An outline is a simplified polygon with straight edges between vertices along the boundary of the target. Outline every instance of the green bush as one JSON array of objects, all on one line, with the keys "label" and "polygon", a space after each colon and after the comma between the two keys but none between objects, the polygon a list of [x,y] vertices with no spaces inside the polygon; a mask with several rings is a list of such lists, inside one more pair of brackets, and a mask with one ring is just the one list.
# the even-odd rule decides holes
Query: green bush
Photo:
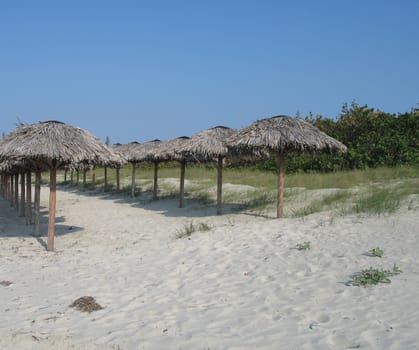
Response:
[{"label": "green bush", "polygon": [[350,284],[356,286],[366,286],[375,285],[379,283],[391,283],[390,277],[401,273],[402,272],[398,266],[395,263],[392,270],[386,270],[374,268],[371,267],[363,270],[359,273],[353,275]]},{"label": "green bush", "polygon": [[[330,136],[344,143],[349,148],[346,153],[336,155],[320,154],[304,154],[297,152],[289,152],[286,157],[286,172],[291,173],[302,171],[306,172],[315,171],[327,172],[343,170],[373,168],[383,166],[413,165],[411,166],[419,166],[419,155],[417,148],[419,141],[419,113],[416,109],[407,113],[395,115],[371,108],[366,105],[361,106],[352,101],[351,105],[344,104],[340,115],[335,119],[326,118],[320,115],[315,116],[311,114],[305,119]],[[258,166],[263,169],[277,171],[277,160],[275,156]]]}]

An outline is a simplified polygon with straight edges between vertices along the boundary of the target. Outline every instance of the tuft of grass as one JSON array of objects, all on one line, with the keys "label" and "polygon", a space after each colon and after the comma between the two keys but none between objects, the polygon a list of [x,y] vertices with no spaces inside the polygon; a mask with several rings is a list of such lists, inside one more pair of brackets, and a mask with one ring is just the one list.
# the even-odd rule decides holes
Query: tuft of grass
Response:
[{"label": "tuft of grass", "polygon": [[381,248],[377,247],[372,249],[368,252],[373,256],[376,257],[381,257],[379,258],[383,257],[384,253],[384,252]]},{"label": "tuft of grass", "polygon": [[256,191],[252,194],[248,194],[249,198],[244,199],[242,203],[238,206],[242,210],[258,210],[264,209],[268,206],[273,204],[276,203],[276,196],[275,192],[271,192],[267,191],[259,192]]},{"label": "tuft of grass", "polygon": [[183,229],[177,231],[176,234],[176,238],[179,239],[187,237],[190,237],[193,233],[198,232],[206,232],[211,230],[211,226],[204,222],[202,222],[196,225],[192,222],[188,224],[184,225]]},{"label": "tuft of grass", "polygon": [[214,201],[210,194],[205,192],[199,192],[192,196],[192,198],[196,199],[199,203],[205,206],[211,205],[215,202]]},{"label": "tuft of grass", "polygon": [[320,212],[322,209],[321,203],[319,202],[314,202],[316,203],[312,203],[301,208],[292,210],[292,214],[291,216],[295,218],[299,218],[303,217],[316,213]]},{"label": "tuft of grass", "polygon": [[306,241],[302,243],[298,243],[295,247],[295,249],[300,250],[310,250],[311,248],[311,243],[310,241]]},{"label": "tuft of grass", "polygon": [[367,286],[376,285],[380,283],[391,283],[390,277],[400,274],[402,272],[398,266],[395,263],[392,270],[387,270],[379,269],[371,267],[363,270],[359,273],[354,274],[351,281],[349,283],[350,285],[359,286]]},{"label": "tuft of grass", "polygon": [[346,190],[339,190],[334,193],[326,196],[321,200],[321,205],[323,206],[327,206],[336,205],[337,203],[341,203],[346,201],[350,198],[352,197],[352,193],[350,191]]},{"label": "tuft of grass", "polygon": [[355,203],[352,209],[356,214],[363,213],[372,214],[376,215],[389,214],[394,212],[400,208],[401,202],[401,197],[394,189],[384,188],[373,188],[369,192],[355,199]]}]

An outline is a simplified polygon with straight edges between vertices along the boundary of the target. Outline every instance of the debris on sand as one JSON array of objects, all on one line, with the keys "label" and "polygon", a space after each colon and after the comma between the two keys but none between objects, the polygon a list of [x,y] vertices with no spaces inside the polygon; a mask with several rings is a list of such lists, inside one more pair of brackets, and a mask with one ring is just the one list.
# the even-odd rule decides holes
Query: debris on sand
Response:
[{"label": "debris on sand", "polygon": [[91,313],[91,312],[103,309],[103,307],[97,303],[95,299],[91,296],[84,296],[75,300],[70,306],[80,311],[85,312]]}]

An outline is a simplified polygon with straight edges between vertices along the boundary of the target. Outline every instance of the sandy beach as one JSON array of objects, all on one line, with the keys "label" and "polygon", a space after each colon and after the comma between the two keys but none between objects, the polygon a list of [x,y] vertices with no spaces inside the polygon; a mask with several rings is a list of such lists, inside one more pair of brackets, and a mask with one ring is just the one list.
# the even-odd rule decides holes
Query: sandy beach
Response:
[{"label": "sandy beach", "polygon": [[[126,197],[88,192],[77,192],[62,186],[57,193],[57,224],[55,246],[56,252],[50,253],[45,250],[47,218],[42,219],[42,237],[33,237],[33,231],[5,200],[0,199],[0,350],[51,349],[121,349],[125,350],[184,349],[216,350],[227,349],[419,349],[419,237],[419,208],[404,208],[389,216],[372,216],[360,215],[332,216],[327,213],[315,214],[302,219],[276,219],[241,213],[229,213],[216,217],[214,207],[200,208],[187,203],[186,208],[177,209],[177,198],[140,204]],[[391,269],[396,263],[403,273],[391,278],[393,282],[365,288],[347,284],[353,274],[369,267]],[[104,308],[90,313],[78,311],[68,305],[81,296],[92,296]],[[176,237],[191,223],[197,225],[203,223],[211,229],[181,238]],[[369,256],[368,251],[378,246],[386,252],[382,258]],[[43,187],[41,203],[45,212],[48,202],[48,189]],[[294,246],[305,241],[310,241],[311,250],[297,250]]]}]

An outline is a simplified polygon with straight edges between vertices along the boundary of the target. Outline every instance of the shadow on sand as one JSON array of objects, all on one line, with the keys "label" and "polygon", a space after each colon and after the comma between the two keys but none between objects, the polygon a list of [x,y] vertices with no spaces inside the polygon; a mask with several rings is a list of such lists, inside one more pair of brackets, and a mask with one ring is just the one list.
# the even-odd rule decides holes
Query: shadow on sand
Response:
[{"label": "shadow on sand", "polygon": [[[40,227],[40,235],[36,236],[34,224],[27,226],[25,217],[20,217],[15,208],[11,207],[9,202],[2,198],[0,200],[0,238],[5,237],[31,237],[35,238],[40,245],[47,248],[48,216],[48,210],[43,207],[41,208]],[[83,228],[65,224],[65,217],[61,216],[56,218],[55,231],[55,236],[59,236],[78,232],[83,230]]]},{"label": "shadow on sand", "polygon": [[[78,187],[77,185],[71,185],[67,184],[58,186],[59,190],[85,196],[94,197],[105,200],[110,200],[115,203],[128,204],[134,207],[157,212],[168,217],[184,217],[188,218],[217,216],[216,211],[215,201],[201,200],[191,197],[188,192],[185,193],[184,204],[184,208],[179,208],[179,194],[160,194],[158,199],[153,199],[152,191],[148,190],[142,191],[137,187],[136,196],[132,199],[129,190],[122,190],[118,192],[114,191],[105,192],[100,188],[91,189]],[[223,205],[223,215],[238,213],[246,214],[246,211],[243,211],[243,205],[239,203],[229,203]],[[264,215],[259,215],[255,213],[249,213],[249,214],[263,217]]]}]

